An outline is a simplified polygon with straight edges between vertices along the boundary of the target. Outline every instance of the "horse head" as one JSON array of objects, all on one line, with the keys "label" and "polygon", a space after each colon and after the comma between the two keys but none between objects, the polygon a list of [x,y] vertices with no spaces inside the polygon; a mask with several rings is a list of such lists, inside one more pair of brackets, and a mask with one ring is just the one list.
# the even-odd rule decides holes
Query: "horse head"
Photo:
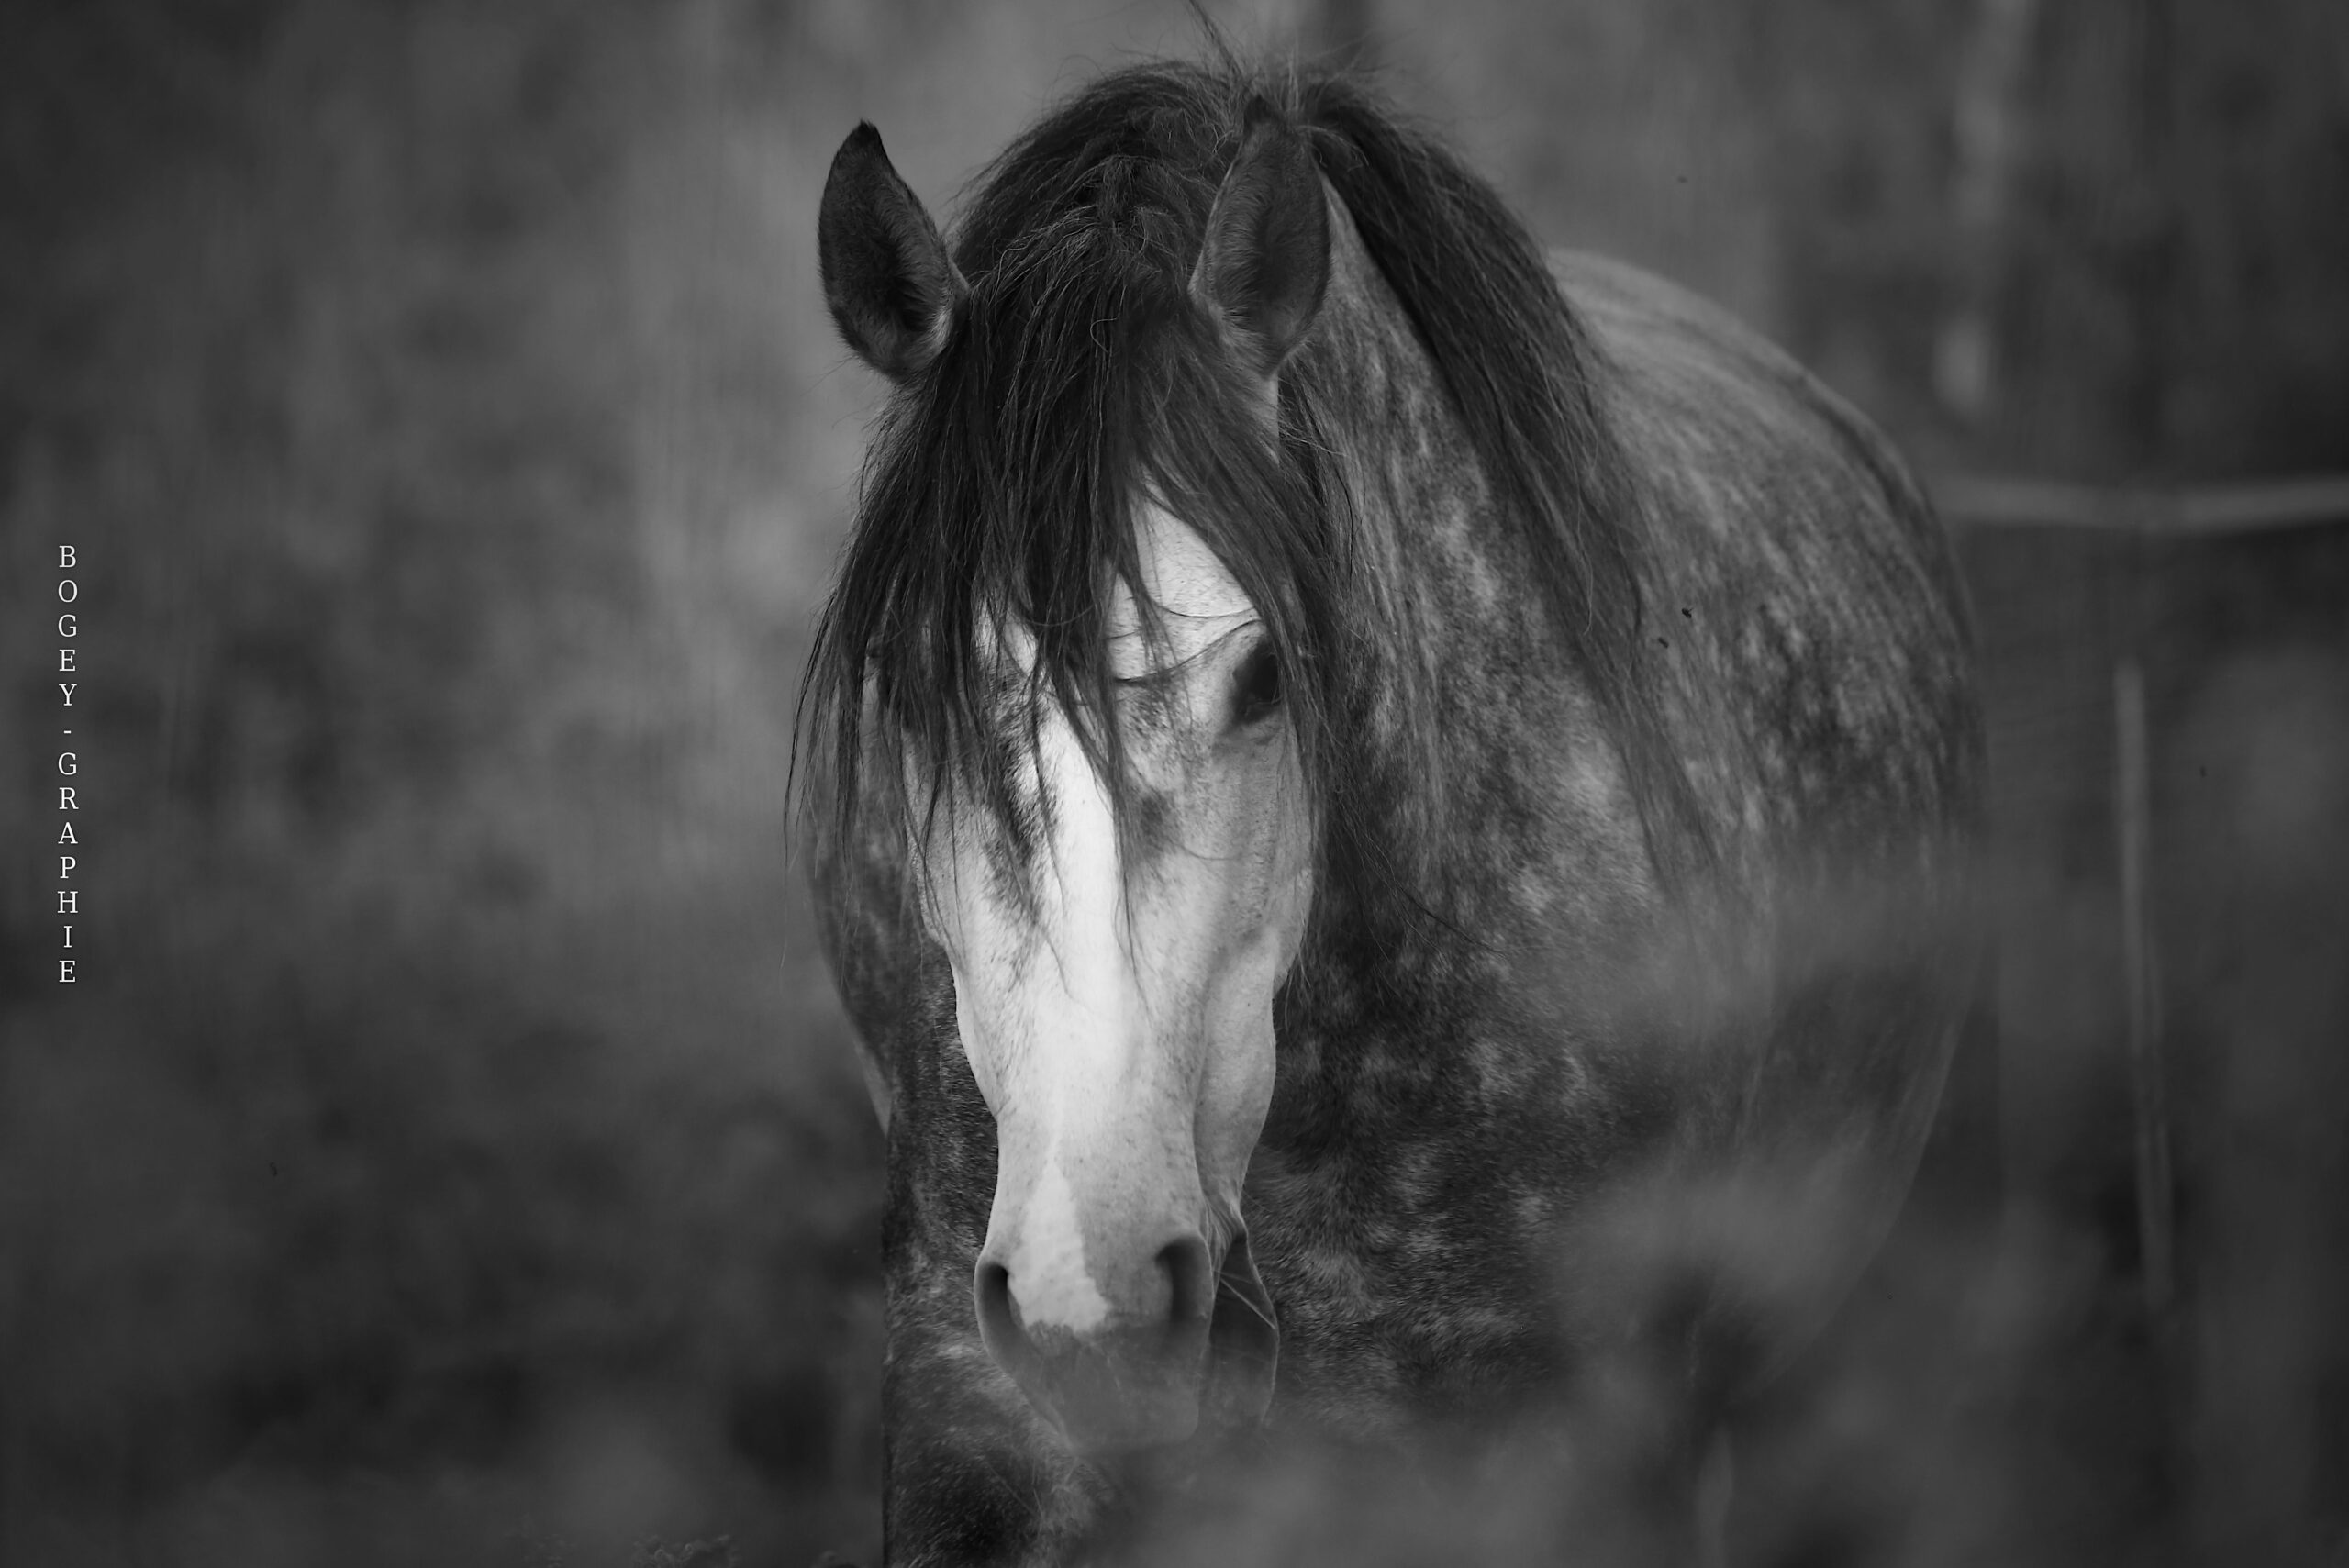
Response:
[{"label": "horse head", "polygon": [[[996,1184],[973,1284],[978,1329],[990,1356],[1080,1452],[1180,1441],[1198,1428],[1257,1419],[1269,1403],[1278,1339],[1273,1306],[1250,1255],[1241,1190],[1275,1085],[1274,999],[1297,961],[1313,899],[1316,826],[1276,622],[1200,526],[1139,484],[1124,495],[1128,527],[1081,614],[1100,613],[1106,680],[1055,686],[1046,639],[1068,618],[960,606],[953,664],[984,696],[952,766],[905,762],[912,862],[924,927],[951,962],[959,1041],[996,1127]],[[1302,133],[1268,113],[1253,114],[1209,211],[1193,269],[1170,307],[1191,312],[1187,340],[1216,356],[1244,439],[1278,449],[1280,366],[1309,328],[1329,276],[1328,197]],[[868,126],[841,149],[823,199],[819,237],[828,303],[849,346],[914,395],[953,338],[957,313],[984,307]]]}]

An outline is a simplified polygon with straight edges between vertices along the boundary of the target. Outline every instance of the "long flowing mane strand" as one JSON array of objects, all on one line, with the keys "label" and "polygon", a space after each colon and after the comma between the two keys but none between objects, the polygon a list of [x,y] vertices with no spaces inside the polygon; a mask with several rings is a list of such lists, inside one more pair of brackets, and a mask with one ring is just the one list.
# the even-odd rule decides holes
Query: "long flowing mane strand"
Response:
[{"label": "long flowing mane strand", "polygon": [[1664,733],[1642,639],[1644,495],[1595,395],[1602,358],[1552,276],[1541,246],[1488,184],[1349,76],[1316,75],[1299,83],[1298,117],[1317,130],[1322,172],[1346,206],[1364,247],[1415,328],[1448,392],[1504,515],[1521,530],[1561,637],[1580,668],[1624,756],[1633,796],[1659,870],[1668,876],[1707,857],[1709,840],[1693,792]]}]

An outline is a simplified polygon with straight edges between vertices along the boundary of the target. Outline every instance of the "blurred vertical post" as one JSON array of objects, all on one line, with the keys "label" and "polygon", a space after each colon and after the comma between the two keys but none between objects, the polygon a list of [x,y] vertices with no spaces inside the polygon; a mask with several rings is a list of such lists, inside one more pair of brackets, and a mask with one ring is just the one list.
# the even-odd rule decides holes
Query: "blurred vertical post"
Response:
[{"label": "blurred vertical post", "polygon": [[2039,15],[2038,0],[1977,0],[1957,81],[1953,109],[1952,214],[1960,250],[1955,305],[1935,340],[1932,366],[1933,391],[1945,408],[1970,422],[1989,414],[1997,397],[1996,318],[2008,265],[2009,213],[2027,144],[2026,85]]},{"label": "blurred vertical post", "polygon": [[[2162,1054],[2161,1002],[2154,940],[2151,876],[2150,762],[2144,677],[2135,614],[2124,623],[2122,648],[2114,664],[2115,806],[2126,1015],[2135,1131],[2135,1168],[2143,1303],[2158,1354],[2167,1354],[2175,1297],[2175,1236],[2165,1069]],[[2142,582],[2142,542],[2130,551],[2128,591],[2133,600]]]},{"label": "blurred vertical post", "polygon": [[[2127,1025],[2133,1103],[2143,1295],[2156,1360],[2167,1382],[2174,1335],[2176,1266],[2168,1117],[2151,884],[2150,761],[2143,662],[2148,516],[2139,516],[2126,551],[2114,681],[2116,822]],[[2121,36],[2131,165],[2123,170],[2110,239],[2131,330],[2120,383],[2120,426],[2129,461],[2141,481],[2158,475],[2165,462],[2172,264],[2176,227],[2170,140],[2173,17],[2170,0],[2129,0]]]},{"label": "blurred vertical post", "polygon": [[[1951,109],[1950,219],[1957,250],[1950,307],[1934,339],[1931,371],[1933,394],[1946,411],[1976,427],[1993,416],[1999,398],[1998,314],[2010,264],[2010,214],[2029,148],[2031,61],[2041,34],[2039,0],[1976,0],[1970,8]],[[1995,941],[1982,995],[1959,1050],[1943,1102],[1962,1116],[1969,1106],[1987,1106],[1979,1138],[1997,1210],[2006,1216],[2022,1189],[2013,1169],[2021,1140],[2008,1100],[2013,1078],[2007,1061],[2002,995]]]}]

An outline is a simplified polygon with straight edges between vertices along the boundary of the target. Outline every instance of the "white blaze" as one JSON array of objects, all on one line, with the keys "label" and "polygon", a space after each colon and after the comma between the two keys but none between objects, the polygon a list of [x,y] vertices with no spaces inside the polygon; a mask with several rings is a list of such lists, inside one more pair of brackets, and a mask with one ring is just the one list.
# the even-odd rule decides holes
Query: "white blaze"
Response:
[{"label": "white blaze", "polygon": [[[1130,595],[1120,585],[1111,634],[1116,674],[1139,677],[1162,661],[1174,666],[1171,726],[1123,737],[1139,784],[1164,797],[1174,841],[1137,875],[1121,866],[1113,805],[1063,713],[1041,714],[1033,769],[1045,800],[1044,841],[1030,875],[1033,909],[1023,909],[999,887],[976,810],[954,814],[950,863],[935,866],[933,915],[953,966],[961,1040],[997,1125],[1000,1157],[986,1254],[1008,1272],[1013,1297],[1026,1324],[1086,1333],[1148,1312],[1164,1296],[1156,1257],[1168,1241],[1193,1235],[1219,1247],[1271,1091],[1273,996],[1293,955],[1310,894],[1306,828],[1289,737],[1233,717],[1233,670],[1260,639],[1248,599],[1192,530],[1152,509],[1141,531],[1144,586],[1166,615],[1167,647],[1147,648]],[[1032,658],[1032,642],[1015,628],[1003,651],[1018,663]]]},{"label": "white blaze", "polygon": [[1058,1327],[1084,1333],[1103,1325],[1109,1317],[1109,1306],[1085,1268],[1082,1233],[1071,1187],[1058,1162],[1048,1156],[1026,1207],[1019,1237],[1007,1262],[1013,1279],[1024,1282],[1019,1299],[1023,1317],[1030,1327]]},{"label": "white blaze", "polygon": [[[1019,1057],[1020,1084],[1036,1100],[1035,1124],[1041,1134],[1041,1168],[1020,1212],[1007,1265],[1015,1282],[1021,1316],[1031,1326],[1091,1330],[1108,1320],[1110,1306],[1087,1267],[1083,1230],[1067,1165],[1094,1163],[1085,1153],[1101,1146],[1142,1031],[1139,980],[1124,949],[1121,883],[1113,808],[1065,717],[1054,712],[1043,722],[1037,759],[1039,778],[1052,804],[1047,872],[1037,878],[1041,930],[1022,954],[1018,984],[1006,987],[1003,976],[956,976],[959,997],[979,989],[992,994],[982,1030]],[[974,1043],[965,1024],[965,1052]]]}]

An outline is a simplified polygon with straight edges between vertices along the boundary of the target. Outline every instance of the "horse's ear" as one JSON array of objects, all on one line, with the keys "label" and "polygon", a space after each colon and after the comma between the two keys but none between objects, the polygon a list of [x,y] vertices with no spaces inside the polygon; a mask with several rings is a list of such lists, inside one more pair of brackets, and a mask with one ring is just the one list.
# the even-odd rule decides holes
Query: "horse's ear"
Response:
[{"label": "horse's ear", "polygon": [[969,292],[926,210],[891,164],[876,128],[867,121],[849,135],[833,161],[821,202],[818,228],[819,269],[829,313],[849,346],[881,373],[901,383],[928,368],[944,346],[955,310]]},{"label": "horse's ear", "polygon": [[1240,352],[1267,379],[1301,341],[1321,303],[1330,272],[1330,227],[1321,178],[1306,135],[1260,100],[1250,106],[1240,151],[1215,199],[1189,289],[1196,301],[1227,327]]}]

